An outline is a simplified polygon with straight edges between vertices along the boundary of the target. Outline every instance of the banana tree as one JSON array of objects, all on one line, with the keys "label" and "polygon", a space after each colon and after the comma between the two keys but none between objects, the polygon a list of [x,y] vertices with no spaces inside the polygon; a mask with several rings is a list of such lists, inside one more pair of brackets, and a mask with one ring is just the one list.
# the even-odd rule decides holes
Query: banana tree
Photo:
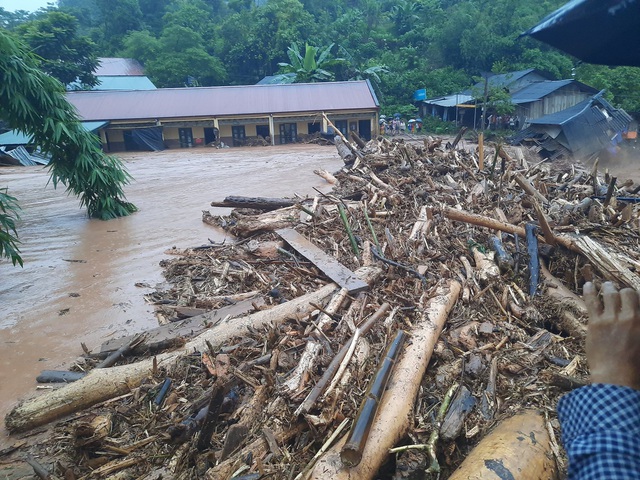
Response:
[{"label": "banana tree", "polygon": [[294,42],[288,49],[287,53],[290,63],[278,63],[281,73],[276,76],[281,83],[299,83],[322,82],[334,80],[334,74],[328,69],[345,61],[341,58],[332,58],[331,51],[335,44],[332,44],[323,48],[310,45],[306,43],[303,55],[298,44]]}]

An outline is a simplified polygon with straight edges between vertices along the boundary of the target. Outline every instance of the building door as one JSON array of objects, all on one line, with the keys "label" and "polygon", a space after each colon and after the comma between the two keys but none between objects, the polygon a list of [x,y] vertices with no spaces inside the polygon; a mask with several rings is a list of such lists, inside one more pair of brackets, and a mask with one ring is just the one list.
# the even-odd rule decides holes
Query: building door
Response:
[{"label": "building door", "polygon": [[321,132],[321,124],[318,122],[310,122],[312,123],[308,123],[308,134],[312,134],[316,133]]},{"label": "building door", "polygon": [[333,122],[336,128],[346,137],[348,136],[348,124],[347,120],[338,120],[334,122]]},{"label": "building door", "polygon": [[279,125],[280,135],[280,144],[295,143],[297,140],[297,123],[284,123]]},{"label": "building door", "polygon": [[204,130],[204,140],[206,145],[208,145],[214,142],[218,139],[218,129],[209,127],[205,127]]},{"label": "building door", "polygon": [[130,130],[123,130],[123,134],[124,146],[125,151],[138,151],[139,149],[138,143],[134,140],[132,131]]},{"label": "building door", "polygon": [[270,136],[269,127],[268,125],[257,125],[256,128],[256,132],[258,137],[262,137],[265,139]]},{"label": "building door", "polygon": [[245,129],[245,125],[237,125],[232,127],[233,146],[243,146],[246,138]]},{"label": "building door", "polygon": [[366,141],[367,141],[371,140],[371,120],[359,120],[358,125],[358,133],[361,138]]},{"label": "building door", "polygon": [[193,134],[191,128],[179,128],[179,139],[181,148],[188,148],[193,146]]}]

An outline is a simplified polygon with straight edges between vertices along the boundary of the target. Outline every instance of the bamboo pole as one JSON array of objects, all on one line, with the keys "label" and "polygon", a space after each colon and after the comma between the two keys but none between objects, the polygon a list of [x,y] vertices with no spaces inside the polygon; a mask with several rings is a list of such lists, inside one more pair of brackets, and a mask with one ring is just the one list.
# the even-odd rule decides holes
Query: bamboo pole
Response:
[{"label": "bamboo pole", "polygon": [[412,339],[405,347],[384,395],[359,464],[353,468],[344,467],[340,458],[340,451],[345,442],[346,436],[317,462],[310,478],[328,480],[373,479],[386,459],[390,448],[404,436],[410,424],[412,411],[416,396],[434,348],[448,315],[458,298],[462,286],[457,281],[451,281],[446,285],[439,286],[434,297],[428,300],[421,317],[410,333]]}]

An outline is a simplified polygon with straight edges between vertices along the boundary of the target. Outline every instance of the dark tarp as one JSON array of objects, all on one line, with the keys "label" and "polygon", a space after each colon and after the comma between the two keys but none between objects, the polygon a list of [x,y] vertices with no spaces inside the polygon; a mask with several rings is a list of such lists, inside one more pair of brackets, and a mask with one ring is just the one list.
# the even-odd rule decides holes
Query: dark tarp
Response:
[{"label": "dark tarp", "polygon": [[141,150],[161,151],[166,148],[163,141],[162,131],[162,127],[153,127],[149,128],[131,129],[131,138]]},{"label": "dark tarp", "polygon": [[566,52],[586,62],[615,66],[640,66],[640,0],[573,0],[548,16],[537,25],[524,33]]}]

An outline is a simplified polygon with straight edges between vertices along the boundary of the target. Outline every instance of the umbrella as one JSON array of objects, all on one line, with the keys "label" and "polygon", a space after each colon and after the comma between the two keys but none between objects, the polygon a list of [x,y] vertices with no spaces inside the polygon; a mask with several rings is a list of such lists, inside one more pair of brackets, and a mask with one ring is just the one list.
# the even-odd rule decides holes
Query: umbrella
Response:
[{"label": "umbrella", "polygon": [[411,119],[407,122],[410,123],[414,123],[417,121],[415,119]]},{"label": "umbrella", "polygon": [[423,119],[419,118],[414,119],[416,120],[416,122],[420,123],[423,121],[421,120]]},{"label": "umbrella", "polygon": [[625,0],[572,0],[545,18],[537,25],[524,33],[566,52],[588,63],[614,65],[640,66],[640,2]]},{"label": "umbrella", "polygon": [[400,118],[401,116],[401,114],[399,113],[395,113],[394,116],[394,118]]}]

